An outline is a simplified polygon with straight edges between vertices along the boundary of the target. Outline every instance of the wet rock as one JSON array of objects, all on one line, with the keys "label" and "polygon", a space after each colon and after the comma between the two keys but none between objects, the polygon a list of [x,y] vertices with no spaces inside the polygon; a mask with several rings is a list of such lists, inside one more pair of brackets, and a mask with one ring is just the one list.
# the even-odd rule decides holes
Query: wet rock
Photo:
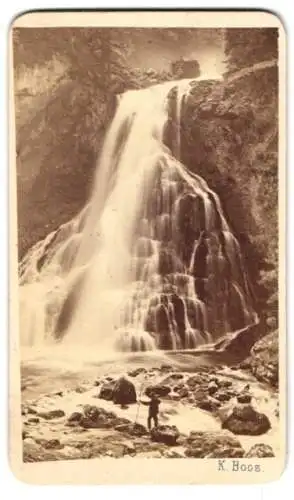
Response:
[{"label": "wet rock", "polygon": [[218,380],[218,386],[221,388],[228,388],[233,386],[232,381],[228,380]]},{"label": "wet rock", "polygon": [[212,382],[209,382],[208,387],[208,393],[209,395],[213,395],[218,390],[218,386],[214,381],[210,381]]},{"label": "wet rock", "polygon": [[181,433],[180,434],[180,435],[177,440],[177,445],[180,446],[184,446],[188,443],[187,442],[188,435]]},{"label": "wet rock", "polygon": [[46,449],[53,449],[58,450],[63,448],[64,447],[63,443],[62,445],[58,439],[51,439],[49,440],[42,440],[42,446]]},{"label": "wet rock", "polygon": [[251,403],[252,399],[252,396],[250,394],[242,393],[237,396],[237,400],[239,403],[246,404]]},{"label": "wet rock", "polygon": [[184,378],[184,375],[181,373],[174,372],[176,373],[171,373],[167,378],[162,381],[162,384],[166,385],[170,385]]},{"label": "wet rock", "polygon": [[51,420],[56,418],[60,418],[65,416],[65,412],[63,410],[59,409],[55,409],[55,410],[44,411],[42,412],[38,412],[38,416],[43,418],[47,420]]},{"label": "wet rock", "polygon": [[181,339],[182,345],[184,348],[187,347],[185,344],[186,319],[186,309],[184,300],[176,293],[175,293],[171,295],[171,300],[173,307],[174,315],[177,326],[178,333]]},{"label": "wet rock", "polygon": [[154,441],[163,443],[167,445],[172,446],[176,445],[177,441],[178,438],[180,434],[179,431],[176,426],[164,425],[160,425],[162,426],[155,427],[150,431],[151,439]]},{"label": "wet rock", "polygon": [[260,443],[262,444],[256,444],[250,448],[250,450],[246,453],[245,458],[262,458],[273,457],[275,456],[272,447],[268,445],[264,444]]},{"label": "wet rock", "polygon": [[189,390],[185,387],[183,387],[178,393],[181,398],[185,398],[189,396]]},{"label": "wet rock", "polygon": [[115,404],[120,404],[124,405],[133,404],[137,402],[136,390],[134,385],[131,381],[124,377],[121,377],[115,384],[113,390],[113,394],[112,399]]},{"label": "wet rock", "polygon": [[197,407],[203,410],[210,412],[215,412],[218,410],[220,403],[217,401],[210,398],[206,398],[197,402]]},{"label": "wet rock", "polygon": [[113,398],[113,391],[115,383],[113,382],[108,382],[110,383],[105,383],[101,386],[99,394],[99,398],[109,401],[111,401]]},{"label": "wet rock", "polygon": [[152,241],[148,238],[144,237],[140,237],[139,239],[138,237],[136,244],[135,253],[137,257],[147,258],[152,256],[154,252]]},{"label": "wet rock", "polygon": [[166,350],[172,349],[173,345],[173,336],[171,331],[167,306],[163,304],[159,304],[155,309],[155,329],[158,335],[158,345],[159,349]]},{"label": "wet rock", "polygon": [[40,421],[41,420],[37,417],[30,417],[29,419],[28,417],[28,422],[31,423],[39,423]]},{"label": "wet rock", "polygon": [[[188,387],[183,383],[179,383],[181,384],[176,384],[173,388],[174,391],[178,392],[185,388],[186,387]],[[164,384],[164,381],[163,382]]]},{"label": "wet rock", "polygon": [[142,425],[137,423],[135,424],[129,421],[124,423],[120,423],[114,426],[114,429],[120,432],[126,433],[133,436],[143,436],[147,434],[148,434],[147,428]]},{"label": "wet rock", "polygon": [[244,451],[239,441],[228,433],[224,432],[191,432],[186,441],[188,445],[185,450],[185,454],[187,457],[200,458],[240,458],[244,456]]},{"label": "wet rock", "polygon": [[206,399],[208,395],[206,391],[200,388],[194,392],[194,398],[197,403],[202,401]]},{"label": "wet rock", "polygon": [[189,387],[194,388],[198,385],[200,385],[204,383],[205,381],[204,377],[200,374],[196,374],[191,377],[188,378],[186,382]]},{"label": "wet rock", "polygon": [[158,262],[158,272],[159,274],[164,276],[165,275],[171,274],[174,272],[183,272],[185,271],[183,263],[180,260],[177,256],[174,250],[170,249],[166,249],[162,248],[159,253]]},{"label": "wet rock", "polygon": [[229,401],[232,397],[232,396],[229,392],[225,391],[220,391],[215,394],[214,395],[215,398],[220,401],[223,402]]},{"label": "wet rock", "polygon": [[248,360],[250,364],[250,369],[254,376],[260,381],[268,383],[274,387],[278,387],[279,379],[279,333],[277,329],[275,331],[267,335],[257,342],[255,344],[251,350],[250,356]]},{"label": "wet rock", "polygon": [[21,407],[21,415],[26,415],[30,414],[33,415],[37,415],[38,412],[33,407],[22,404]]},{"label": "wet rock", "polygon": [[80,394],[87,392],[88,388],[89,387],[83,386],[78,386],[75,388],[75,392],[76,392]]},{"label": "wet rock", "polygon": [[266,415],[258,412],[249,404],[247,405],[241,405],[241,404],[234,407],[230,415],[223,421],[222,426],[223,429],[227,429],[235,434],[246,435],[260,435],[266,433],[271,427],[270,421]]},{"label": "wet rock", "polygon": [[80,412],[73,412],[69,417],[67,421],[66,425],[70,426],[74,426],[79,425],[83,417],[83,414]]},{"label": "wet rock", "polygon": [[95,428],[109,428],[113,426],[113,422],[117,419],[115,413],[107,411],[101,408],[95,406],[89,405],[84,406],[84,414],[79,422],[80,426],[86,429]]},{"label": "wet rock", "polygon": [[31,406],[28,406],[27,409],[27,413],[33,415],[37,415],[37,410]]},{"label": "wet rock", "polygon": [[140,367],[136,369],[128,372],[128,375],[132,377],[136,377],[140,374],[145,373],[148,371],[144,368],[142,367]]},{"label": "wet rock", "polygon": [[153,392],[154,393],[158,395],[160,397],[164,397],[168,395],[171,391],[171,388],[168,386],[160,384],[156,384],[158,385],[152,385],[147,387],[145,391],[145,393],[149,398]]},{"label": "wet rock", "polygon": [[55,339],[62,339],[70,323],[72,316],[74,310],[75,310],[77,302],[79,299],[82,287],[83,287],[85,279],[85,273],[81,273],[76,279],[69,290],[58,316],[55,328],[54,335]]},{"label": "wet rock", "polygon": [[250,364],[249,360],[245,360],[243,361],[239,364],[239,368],[242,370],[246,370],[250,369]]},{"label": "wet rock", "polygon": [[[242,360],[247,356],[248,356],[252,347],[260,335],[260,328],[259,324],[250,325],[243,329],[244,321],[242,317],[244,314],[242,305],[240,299],[240,297],[234,288],[230,289],[229,309],[228,313],[230,317],[233,333],[227,334],[216,343],[215,348],[221,352],[225,352],[229,355],[231,355],[240,360],[242,354]],[[232,370],[237,370],[239,368],[237,364],[230,366]]]}]

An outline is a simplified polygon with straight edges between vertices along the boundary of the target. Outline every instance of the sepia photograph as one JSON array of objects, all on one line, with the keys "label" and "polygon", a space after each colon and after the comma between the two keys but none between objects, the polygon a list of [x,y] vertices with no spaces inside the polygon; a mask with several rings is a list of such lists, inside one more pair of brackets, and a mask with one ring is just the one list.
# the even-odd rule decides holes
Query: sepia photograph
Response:
[{"label": "sepia photograph", "polygon": [[143,463],[189,462],[196,483],[199,462],[214,463],[213,473],[265,471],[263,464],[285,461],[284,412],[284,371],[281,378],[281,349],[285,350],[284,298],[281,294],[281,240],[282,221],[280,171],[284,169],[280,137],[280,43],[283,32],[276,17],[264,25],[256,12],[255,23],[234,24],[215,22],[204,26],[196,22],[161,25],[141,22],[147,14],[137,13],[137,25],[130,13],[115,14],[119,22],[108,25],[106,13],[92,13],[94,24],[69,23],[30,23],[30,15],[18,18],[11,29],[11,78],[14,181],[12,185],[15,235],[15,257],[12,261],[13,305],[12,416],[18,423],[10,439],[16,442],[17,459],[28,467],[42,464],[80,463],[89,464],[96,459],[115,459],[110,464],[145,458]]}]

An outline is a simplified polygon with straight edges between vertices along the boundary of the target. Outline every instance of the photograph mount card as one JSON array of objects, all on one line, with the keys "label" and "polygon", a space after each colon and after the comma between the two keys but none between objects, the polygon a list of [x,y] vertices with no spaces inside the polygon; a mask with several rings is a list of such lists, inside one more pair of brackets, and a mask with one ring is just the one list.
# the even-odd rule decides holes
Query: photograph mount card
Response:
[{"label": "photograph mount card", "polygon": [[14,20],[10,33],[10,462],[16,477],[35,484],[141,484],[262,483],[278,479],[284,469],[286,454],[285,172],[285,31],[278,17],[268,12],[126,11],[67,12],[24,13]]}]

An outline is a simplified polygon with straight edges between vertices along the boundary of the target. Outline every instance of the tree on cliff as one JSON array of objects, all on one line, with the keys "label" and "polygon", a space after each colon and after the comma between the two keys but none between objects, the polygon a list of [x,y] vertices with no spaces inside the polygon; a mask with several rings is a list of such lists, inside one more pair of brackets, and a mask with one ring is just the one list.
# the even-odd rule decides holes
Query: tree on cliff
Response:
[{"label": "tree on cliff", "polygon": [[256,63],[278,59],[278,28],[231,28],[226,30],[225,43],[225,51],[228,73],[231,73],[239,69],[252,66]]}]

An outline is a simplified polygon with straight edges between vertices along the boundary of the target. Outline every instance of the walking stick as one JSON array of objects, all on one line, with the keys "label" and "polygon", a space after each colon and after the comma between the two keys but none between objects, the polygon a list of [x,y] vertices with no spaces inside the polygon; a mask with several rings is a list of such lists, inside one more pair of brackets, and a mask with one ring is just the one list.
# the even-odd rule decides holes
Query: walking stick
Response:
[{"label": "walking stick", "polygon": [[134,425],[138,424],[137,423],[138,418],[139,414],[139,411],[141,403],[141,397],[143,389],[144,383],[145,383],[145,379],[143,379],[140,389],[139,398],[137,409],[136,417],[135,418]]}]

